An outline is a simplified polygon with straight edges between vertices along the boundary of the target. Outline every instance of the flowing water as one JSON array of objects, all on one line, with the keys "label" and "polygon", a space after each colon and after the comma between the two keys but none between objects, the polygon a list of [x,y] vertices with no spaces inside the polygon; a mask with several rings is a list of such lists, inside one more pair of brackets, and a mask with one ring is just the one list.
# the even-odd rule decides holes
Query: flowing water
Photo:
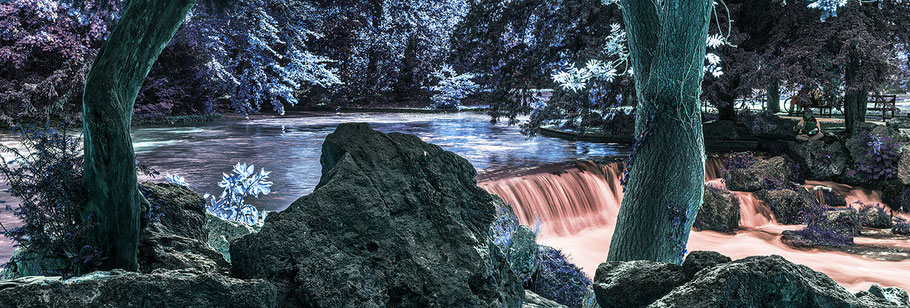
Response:
[{"label": "flowing water", "polygon": [[[229,119],[204,125],[134,129],[133,133],[137,159],[161,171],[183,175],[195,191],[217,193],[221,172],[230,172],[232,164],[243,161],[272,171],[273,191],[272,195],[249,201],[262,209],[279,210],[286,208],[295,199],[312,191],[320,176],[319,159],[322,141],[341,122],[367,122],[380,131],[409,133],[463,156],[477,168],[479,185],[510,203],[523,223],[532,224],[539,219],[542,225],[539,242],[564,250],[589,276],[606,257],[622,197],[620,181],[622,162],[599,164],[588,161],[565,163],[580,158],[598,160],[628,155],[628,147],[540,137],[528,140],[516,127],[490,124],[487,115],[476,113],[435,114],[346,113],[303,113],[284,117],[256,117],[249,119]],[[866,288],[873,283],[910,289],[910,258],[899,261],[883,261],[838,251],[817,249],[796,250],[780,243],[781,232],[802,227],[777,225],[769,208],[749,193],[734,192],[741,204],[741,228],[734,235],[708,231],[691,233],[688,250],[715,250],[736,259],[756,255],[779,254],[792,261],[826,273],[852,291]],[[834,183],[808,181],[807,186],[827,185],[848,197],[848,201],[880,201],[879,193]],[[856,244],[910,248],[910,241],[869,238],[856,238]],[[706,180],[712,185],[724,185],[718,179],[723,172],[715,158],[706,165]],[[0,237],[0,263],[9,257],[11,245],[7,239]],[[13,221],[8,213],[0,212],[0,223]],[[8,196],[0,194],[0,200],[9,200]],[[9,136],[0,136],[0,140],[9,140]]]},{"label": "flowing water", "polygon": [[[531,224],[540,219],[542,226],[538,239],[539,243],[563,250],[590,276],[606,258],[623,195],[620,180],[622,165],[618,163],[602,165],[586,162],[579,162],[572,166],[567,166],[560,172],[529,173],[516,177],[482,181],[479,185],[510,203],[523,224]],[[740,203],[740,228],[734,235],[710,231],[692,231],[687,246],[688,251],[713,250],[735,259],[758,255],[780,255],[795,263],[806,265],[831,277],[853,292],[868,288],[873,283],[910,289],[910,258],[904,256],[901,261],[885,261],[829,249],[793,249],[780,241],[782,231],[799,229],[804,226],[787,226],[776,223],[770,208],[749,193],[734,192]],[[808,181],[807,186],[823,185],[828,186],[847,196],[847,201],[880,202],[880,193],[835,183]],[[910,241],[856,237],[856,244],[907,248]],[[724,186],[718,178],[720,174],[719,160],[709,159],[706,167],[708,184]]]},{"label": "flowing water", "polygon": [[[271,171],[272,194],[247,201],[263,210],[282,210],[298,198],[311,192],[321,176],[320,159],[322,141],[342,122],[368,122],[375,129],[385,132],[400,132],[417,135],[425,141],[436,144],[467,159],[481,172],[493,170],[519,170],[581,158],[596,159],[628,155],[628,146],[571,141],[544,137],[529,139],[520,133],[519,127],[490,123],[490,117],[483,113],[420,114],[382,113],[297,113],[282,117],[227,118],[221,121],[199,125],[140,128],[132,130],[134,149],[141,164],[149,165],[163,174],[167,172],[182,175],[193,189],[201,193],[220,194],[221,190],[217,185],[223,173],[229,173],[236,162],[245,162]],[[7,260],[11,251],[11,243],[0,235],[0,265]],[[0,222],[10,226],[14,221],[9,213],[0,211]],[[0,141],[12,144],[13,137],[0,135]],[[0,200],[14,201],[1,191]],[[148,180],[163,181],[162,177],[151,179],[141,176],[139,181]]]}]

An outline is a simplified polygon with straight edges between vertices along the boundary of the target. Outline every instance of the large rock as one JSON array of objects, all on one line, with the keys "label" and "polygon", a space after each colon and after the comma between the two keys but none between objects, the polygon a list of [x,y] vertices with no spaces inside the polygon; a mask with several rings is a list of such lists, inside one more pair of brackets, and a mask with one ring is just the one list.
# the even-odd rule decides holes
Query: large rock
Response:
[{"label": "large rock", "polygon": [[888,287],[884,288],[877,284],[873,284],[867,291],[861,291],[855,294],[865,305],[867,307],[910,307],[910,296],[906,291],[896,287]]},{"label": "large rock", "polygon": [[869,206],[865,206],[860,209],[860,218],[862,226],[863,227],[882,229],[890,229],[892,226],[892,222],[890,214],[888,214],[883,206],[879,205],[871,205]]},{"label": "large rock", "polygon": [[0,264],[0,279],[13,279],[28,276],[40,276],[59,275],[67,272],[70,268],[69,261],[56,258],[52,258],[31,252],[20,247],[15,249],[9,261],[5,264]]},{"label": "large rock", "polygon": [[650,307],[861,307],[860,301],[832,279],[803,265],[794,264],[779,256],[769,256],[751,257],[716,266],[710,269],[699,272],[695,279],[674,289],[670,293],[654,302]]},{"label": "large rock", "polygon": [[860,218],[857,210],[852,208],[844,208],[842,209],[828,209],[825,213],[825,225],[829,230],[838,234],[853,236],[858,235],[861,228],[862,227]]},{"label": "large rock", "polygon": [[26,308],[37,307],[276,307],[276,291],[274,285],[262,280],[254,280],[250,281],[228,278],[215,274],[206,274],[190,271],[173,271],[144,274],[114,271],[110,272],[96,272],[88,275],[67,280],[61,280],[57,277],[32,277],[15,281],[0,281],[0,306],[13,303],[15,307]]},{"label": "large rock", "polygon": [[764,189],[774,188],[789,182],[790,170],[784,157],[778,156],[770,159],[760,160],[749,167],[730,170],[725,177],[725,182],[728,189],[735,191],[743,191],[752,192]]},{"label": "large rock", "polygon": [[804,188],[800,186],[795,186],[787,189],[773,189],[761,190],[754,193],[755,197],[763,202],[770,207],[777,221],[783,224],[801,224],[805,223],[805,218],[804,214],[810,207],[815,206],[817,202],[814,197]]},{"label": "large rock", "polygon": [[277,285],[280,306],[327,307],[519,307],[525,294],[500,249],[492,243],[489,227],[494,217],[494,197],[477,186],[475,179],[476,171],[467,160],[411,135],[395,133],[386,134],[374,131],[366,124],[342,124],[323,142],[322,177],[314,192],[297,200],[284,211],[269,215],[261,231],[232,241],[230,250],[234,273],[241,278],[266,278]]},{"label": "large rock", "polygon": [[538,267],[537,258],[538,246],[536,243],[536,235],[528,226],[520,225],[512,236],[511,244],[507,249],[506,255],[513,271],[518,277],[521,282],[527,282],[536,271]]},{"label": "large rock", "polygon": [[761,113],[742,113],[739,120],[748,127],[753,135],[760,138],[776,140],[795,140],[796,134],[793,128],[798,122],[798,120],[787,118],[783,118],[769,112],[763,112]]},{"label": "large rock", "polygon": [[688,279],[680,265],[649,261],[631,261],[629,262],[606,262],[599,265],[596,271],[594,282],[594,290],[598,304],[603,308],[618,307],[644,307],[667,294],[676,287],[685,283]]},{"label": "large rock", "polygon": [[723,120],[718,120],[714,121],[710,121],[703,124],[703,134],[705,140],[754,140],[754,139],[748,129],[740,125],[736,125],[735,121]]},{"label": "large rock", "polygon": [[682,266],[683,272],[687,277],[687,281],[695,277],[697,273],[702,270],[712,268],[719,265],[728,263],[732,261],[732,259],[717,252],[711,251],[693,251],[687,255]]},{"label": "large rock", "polygon": [[225,260],[230,262],[230,243],[235,239],[257,232],[259,228],[242,223],[223,219],[210,213],[206,212],[206,221],[205,228],[208,232],[208,244],[222,255]]},{"label": "large rock", "polygon": [[791,141],[787,141],[782,144],[785,150],[785,154],[800,166],[804,176],[809,179],[820,180],[829,180],[844,174],[848,164],[849,158],[847,154],[846,149],[840,142],[835,142],[827,143],[821,140],[807,142]]},{"label": "large rock", "polygon": [[694,227],[699,230],[709,230],[730,233],[737,227],[740,219],[740,206],[739,201],[735,195],[724,189],[719,188],[709,185],[705,185],[704,200],[695,219]]},{"label": "large rock", "polygon": [[521,307],[526,308],[568,308],[568,306],[563,305],[551,300],[545,298],[529,290],[525,290],[525,296],[524,301]]},{"label": "large rock", "polygon": [[140,237],[138,261],[142,272],[149,273],[159,269],[171,270],[184,269],[196,269],[203,272],[226,273],[230,272],[230,265],[221,255],[208,244],[208,233],[205,229],[205,201],[200,195],[185,187],[173,184],[142,183],[140,190],[150,205]]},{"label": "large rock", "polygon": [[910,185],[910,147],[903,147],[902,149],[901,156],[898,162],[898,169],[897,176],[901,183],[905,185]]}]

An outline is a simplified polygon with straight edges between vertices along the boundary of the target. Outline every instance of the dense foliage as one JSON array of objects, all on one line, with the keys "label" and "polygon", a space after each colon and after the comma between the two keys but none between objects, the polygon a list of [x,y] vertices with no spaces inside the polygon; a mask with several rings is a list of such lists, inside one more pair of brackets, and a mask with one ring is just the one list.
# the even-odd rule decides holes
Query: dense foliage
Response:
[{"label": "dense foliage", "polygon": [[[246,197],[251,196],[257,198],[261,195],[268,195],[271,191],[272,182],[268,181],[269,173],[262,168],[257,174],[254,165],[239,163],[233,167],[231,175],[223,174],[222,181],[217,184],[224,189],[221,195],[217,197],[206,194],[205,198],[209,200],[207,211],[223,219],[240,222],[250,225],[257,225],[261,226],[264,222],[267,212],[258,210],[255,206],[246,202]],[[183,177],[173,176],[167,179],[173,183],[184,185]]]},{"label": "dense foliage", "polygon": [[580,268],[570,262],[568,257],[559,250],[546,246],[540,246],[538,253],[538,270],[533,278],[529,289],[539,295],[570,307],[581,307],[584,303],[588,289],[592,284],[591,280],[584,273]]},{"label": "dense foliage", "polygon": [[[81,138],[70,136],[67,131],[51,128],[21,127],[14,130],[21,140],[21,147],[0,146],[1,153],[13,155],[13,159],[0,158],[0,172],[10,187],[8,191],[20,203],[16,206],[6,205],[6,209],[12,212],[22,222],[21,226],[8,228],[0,224],[2,235],[13,239],[18,247],[42,264],[58,264],[56,268],[43,268],[45,275],[58,275],[69,276],[83,273],[99,265],[101,251],[85,236],[87,228],[92,228],[92,222],[82,220],[81,211],[85,201],[85,192],[82,181]],[[42,262],[43,259],[60,260],[65,262]]]}]

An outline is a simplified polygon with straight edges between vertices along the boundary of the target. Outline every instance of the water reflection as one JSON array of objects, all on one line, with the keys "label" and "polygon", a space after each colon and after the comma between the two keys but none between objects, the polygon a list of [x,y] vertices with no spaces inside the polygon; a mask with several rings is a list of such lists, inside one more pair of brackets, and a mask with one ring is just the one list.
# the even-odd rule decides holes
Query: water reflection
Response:
[{"label": "water reflection", "polygon": [[508,168],[523,168],[581,158],[593,159],[628,155],[628,146],[577,142],[545,137],[529,139],[520,133],[519,127],[490,124],[488,115],[481,113],[429,114],[357,113],[299,113],[284,117],[267,117],[247,119],[231,119],[205,125],[135,129],[133,133],[135,150],[141,163],[155,168],[162,172],[176,173],[184,176],[193,189],[201,193],[221,193],[217,185],[222,173],[229,173],[232,165],[240,160],[272,171],[273,193],[251,203],[268,210],[281,210],[297,198],[311,192],[322,173],[319,161],[322,141],[342,122],[368,122],[375,129],[385,132],[400,132],[417,135],[424,141],[436,144],[469,160],[480,171]]}]

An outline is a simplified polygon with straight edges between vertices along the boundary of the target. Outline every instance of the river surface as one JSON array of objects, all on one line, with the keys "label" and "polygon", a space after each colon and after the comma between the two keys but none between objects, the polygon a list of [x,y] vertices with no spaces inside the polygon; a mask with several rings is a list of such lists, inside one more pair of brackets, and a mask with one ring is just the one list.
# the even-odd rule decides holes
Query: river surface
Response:
[{"label": "river surface", "polygon": [[[200,193],[221,194],[221,188],[217,185],[223,173],[229,173],[235,163],[244,162],[272,172],[270,178],[274,184],[271,194],[246,201],[261,209],[282,210],[298,198],[311,192],[321,176],[320,158],[322,141],[342,122],[368,122],[375,129],[385,132],[400,132],[417,135],[424,141],[436,144],[469,160],[479,172],[508,169],[523,169],[580,158],[596,159],[629,155],[629,146],[571,141],[540,136],[530,139],[521,133],[519,127],[502,124],[491,124],[486,114],[470,112],[443,114],[365,113],[313,113],[307,112],[278,117],[255,116],[250,118],[228,117],[223,120],[205,124],[138,128],[133,130],[134,149],[141,164],[151,166],[162,174],[156,178],[140,176],[140,181],[164,181],[163,174],[168,173],[183,175],[191,188]],[[11,250],[10,241],[0,235],[0,263],[7,261]],[[0,223],[12,224],[13,219],[9,213],[0,211]],[[15,203],[5,192],[0,192],[0,199]],[[10,144],[12,138],[8,135],[0,135],[0,140]]]}]

